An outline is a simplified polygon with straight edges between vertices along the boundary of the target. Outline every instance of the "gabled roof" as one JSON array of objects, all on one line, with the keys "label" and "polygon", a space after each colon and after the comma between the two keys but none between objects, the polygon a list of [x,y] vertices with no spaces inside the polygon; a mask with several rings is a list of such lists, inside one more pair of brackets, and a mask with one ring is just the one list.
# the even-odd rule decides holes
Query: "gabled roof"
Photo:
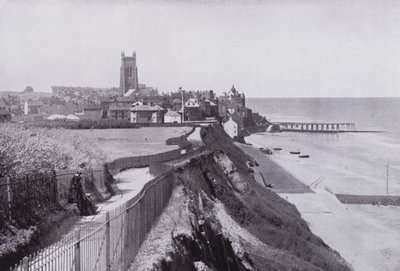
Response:
[{"label": "gabled roof", "polygon": [[169,110],[171,111],[169,111],[164,115],[167,116],[181,117],[181,115],[175,111]]},{"label": "gabled roof", "polygon": [[117,103],[112,103],[111,105],[110,103],[109,110],[113,111],[111,110],[127,110],[129,111],[132,107],[133,106],[123,103],[125,104]]},{"label": "gabled roof", "polygon": [[238,120],[237,119],[232,117],[232,116],[228,117],[223,120],[223,123],[227,123],[228,121],[232,121],[238,124]]},{"label": "gabled roof", "polygon": [[185,103],[185,107],[199,107],[200,105],[196,99],[192,98],[188,99]]},{"label": "gabled roof", "polygon": [[205,102],[209,102],[211,106],[216,106],[216,104],[210,100],[206,99]]},{"label": "gabled roof", "polygon": [[134,107],[130,110],[133,111],[165,111],[165,109],[157,105],[152,105],[154,106],[148,105],[138,105]]}]

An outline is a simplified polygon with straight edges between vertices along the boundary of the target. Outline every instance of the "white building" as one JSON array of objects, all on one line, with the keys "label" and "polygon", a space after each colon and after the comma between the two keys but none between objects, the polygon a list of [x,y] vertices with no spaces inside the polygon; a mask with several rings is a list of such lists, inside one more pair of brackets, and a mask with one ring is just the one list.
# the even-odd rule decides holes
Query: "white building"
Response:
[{"label": "white building", "polygon": [[223,127],[226,133],[232,138],[237,137],[238,135],[238,123],[236,122],[230,117],[229,120],[223,123]]},{"label": "white building", "polygon": [[130,110],[131,114],[131,123],[162,123],[164,118],[165,109],[157,105],[146,105],[140,104],[135,106]]},{"label": "white building", "polygon": [[170,110],[172,111],[168,111],[164,116],[164,123],[181,123],[182,121],[182,116],[178,113],[174,111]]}]

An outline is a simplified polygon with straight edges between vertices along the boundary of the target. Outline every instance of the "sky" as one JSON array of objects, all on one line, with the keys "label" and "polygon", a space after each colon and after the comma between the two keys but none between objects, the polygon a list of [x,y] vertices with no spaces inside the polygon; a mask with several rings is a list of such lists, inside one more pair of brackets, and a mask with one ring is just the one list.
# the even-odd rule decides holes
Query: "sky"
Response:
[{"label": "sky", "polygon": [[42,0],[12,1],[0,0],[0,91],[21,91],[29,84],[37,91],[51,91],[51,85],[107,87],[119,87],[120,54],[123,49],[127,56],[136,50],[139,82],[158,88],[160,92],[176,91],[180,87],[189,90],[201,90],[212,89],[218,93],[228,91],[232,85],[249,97],[400,97],[400,1],[332,1],[309,0],[289,1],[247,1],[243,0],[219,1],[114,1]]}]

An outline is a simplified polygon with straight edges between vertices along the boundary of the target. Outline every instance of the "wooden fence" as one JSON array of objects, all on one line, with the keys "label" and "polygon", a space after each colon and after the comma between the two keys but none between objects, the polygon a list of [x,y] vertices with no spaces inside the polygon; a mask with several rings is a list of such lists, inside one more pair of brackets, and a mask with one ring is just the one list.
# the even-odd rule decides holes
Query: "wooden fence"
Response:
[{"label": "wooden fence", "polygon": [[58,270],[62,271],[99,270],[109,271],[118,270],[127,270],[137,254],[142,243],[157,218],[168,203],[175,185],[175,178],[173,172],[168,172],[148,182],[143,188],[140,193],[112,211],[96,216],[94,220],[90,222],[83,227],[74,231],[52,246],[26,257],[18,264],[8,270]]}]

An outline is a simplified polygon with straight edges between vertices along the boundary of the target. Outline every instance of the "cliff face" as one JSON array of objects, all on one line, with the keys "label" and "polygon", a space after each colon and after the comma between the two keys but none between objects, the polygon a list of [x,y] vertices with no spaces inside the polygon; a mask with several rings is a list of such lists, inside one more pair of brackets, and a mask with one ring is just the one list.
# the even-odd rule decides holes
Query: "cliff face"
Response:
[{"label": "cliff face", "polygon": [[[175,226],[167,230],[171,232],[171,248],[164,252],[165,257],[153,265],[152,269],[157,270],[333,270],[352,270],[336,251],[331,250],[321,239],[313,235],[295,207],[271,191],[259,185],[248,171],[247,162],[254,160],[236,147],[219,127],[203,129],[202,134],[203,141],[211,153],[191,160],[186,166],[176,170],[176,176],[180,183],[182,191],[179,195],[184,203],[171,209],[185,208],[186,212],[180,212],[180,217],[175,217],[174,221],[188,221],[185,231],[174,231]],[[177,213],[168,215],[173,217]]]}]

